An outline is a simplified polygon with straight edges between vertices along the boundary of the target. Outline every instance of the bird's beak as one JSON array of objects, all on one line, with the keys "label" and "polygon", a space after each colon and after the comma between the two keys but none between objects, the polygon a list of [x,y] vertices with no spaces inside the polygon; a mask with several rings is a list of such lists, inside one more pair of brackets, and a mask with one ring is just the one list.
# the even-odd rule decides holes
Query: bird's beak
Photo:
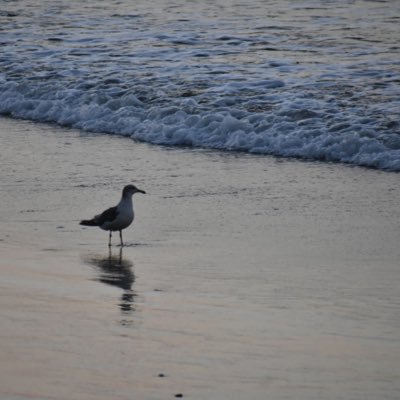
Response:
[{"label": "bird's beak", "polygon": [[137,192],[144,194],[145,194],[147,193],[143,190],[137,189]]}]

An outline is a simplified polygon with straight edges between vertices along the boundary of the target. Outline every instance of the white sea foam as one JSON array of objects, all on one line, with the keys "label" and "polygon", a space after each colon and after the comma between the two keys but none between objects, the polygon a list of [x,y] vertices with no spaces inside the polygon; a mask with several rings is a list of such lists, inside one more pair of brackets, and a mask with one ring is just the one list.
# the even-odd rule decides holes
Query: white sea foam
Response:
[{"label": "white sea foam", "polygon": [[[390,33],[390,10],[384,7],[377,10],[369,1],[362,5],[370,9],[362,12],[361,22],[352,20],[345,8],[328,19],[321,19],[319,14],[332,13],[332,5],[324,5],[325,9],[313,9],[311,1],[306,8],[287,9],[288,20],[279,20],[281,5],[271,2],[271,11],[277,14],[268,22],[263,2],[253,1],[251,7],[231,12],[229,17],[218,14],[218,7],[211,10],[199,4],[193,9],[182,7],[172,20],[152,11],[145,2],[138,2],[136,13],[128,13],[129,2],[120,2],[124,12],[116,13],[110,8],[83,7],[76,1],[67,8],[41,8],[27,0],[23,1],[37,11],[38,21],[22,11],[0,14],[5,40],[0,50],[0,113],[20,118],[52,122],[89,131],[119,134],[155,144],[200,147],[349,163],[400,172],[400,93],[398,85],[398,59],[389,51],[394,45]],[[377,22],[380,28],[373,35],[363,28],[366,22]],[[300,16],[306,20],[300,34],[295,22]],[[325,37],[315,36],[323,24]],[[242,22],[248,18],[255,22],[251,27]],[[169,9],[170,4],[160,1],[160,8]],[[349,25],[355,26],[351,34],[344,29]],[[241,35],[232,34],[240,26]],[[35,23],[47,29],[37,30]],[[199,13],[194,20],[194,10]]]}]

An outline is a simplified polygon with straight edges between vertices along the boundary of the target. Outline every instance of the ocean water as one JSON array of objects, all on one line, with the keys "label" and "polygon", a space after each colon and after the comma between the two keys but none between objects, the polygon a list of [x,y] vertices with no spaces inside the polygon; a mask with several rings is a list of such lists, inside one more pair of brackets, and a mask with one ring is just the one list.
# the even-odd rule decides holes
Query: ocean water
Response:
[{"label": "ocean water", "polygon": [[316,160],[342,162],[400,172],[400,2],[396,0],[379,1],[249,0],[179,1],[175,0],[49,1],[20,0],[0,3],[0,113],[14,117],[59,124],[89,131],[129,136],[136,140],[165,145],[201,147]]}]

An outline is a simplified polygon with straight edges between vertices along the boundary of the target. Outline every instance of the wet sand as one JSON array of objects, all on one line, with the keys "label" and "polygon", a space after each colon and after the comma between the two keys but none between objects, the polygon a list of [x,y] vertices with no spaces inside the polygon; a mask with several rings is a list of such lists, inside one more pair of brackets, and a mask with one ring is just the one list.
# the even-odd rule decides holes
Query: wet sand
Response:
[{"label": "wet sand", "polygon": [[[1,149],[0,316],[0,398],[9,400],[48,399],[169,399],[180,393],[189,399],[397,399],[400,388],[400,315],[399,311],[400,261],[400,187],[398,174],[334,164],[318,163],[198,150],[156,147],[113,136],[88,134],[60,127],[2,118],[0,122]],[[123,235],[128,246],[107,248],[107,232],[78,226],[78,222],[118,202],[123,185],[133,182],[149,194],[134,196],[136,221]]]}]

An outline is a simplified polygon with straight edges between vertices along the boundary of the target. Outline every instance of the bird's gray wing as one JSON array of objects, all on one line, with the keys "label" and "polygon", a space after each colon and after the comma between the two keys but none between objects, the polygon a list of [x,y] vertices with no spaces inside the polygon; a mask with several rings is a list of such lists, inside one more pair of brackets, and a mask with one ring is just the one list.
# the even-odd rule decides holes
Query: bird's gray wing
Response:
[{"label": "bird's gray wing", "polygon": [[112,207],[106,210],[100,214],[94,217],[94,220],[100,225],[101,225],[107,222],[110,222],[117,218],[118,214],[118,211],[116,206],[114,207]]}]

